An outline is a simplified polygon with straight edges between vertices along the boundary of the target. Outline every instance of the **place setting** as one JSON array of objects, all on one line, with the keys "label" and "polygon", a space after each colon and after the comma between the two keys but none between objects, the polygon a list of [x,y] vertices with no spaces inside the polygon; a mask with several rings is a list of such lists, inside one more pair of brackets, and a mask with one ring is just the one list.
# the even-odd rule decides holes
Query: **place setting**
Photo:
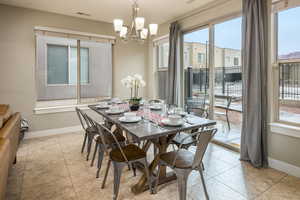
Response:
[{"label": "place setting", "polygon": [[125,108],[117,105],[110,105],[108,110],[105,110],[105,112],[106,114],[117,115],[124,113],[126,110]]},{"label": "place setting", "polygon": [[173,115],[168,115],[168,117],[167,118],[163,118],[161,121],[161,122],[163,126],[178,127],[184,125],[184,124],[186,121],[179,115],[171,114]]},{"label": "place setting", "polygon": [[155,103],[157,102],[153,103],[149,106],[150,110],[158,110],[156,111],[161,110],[162,110],[164,105],[165,104],[159,103]]},{"label": "place setting", "polygon": [[110,106],[107,101],[102,101],[104,102],[99,102],[95,107],[98,109],[108,109]]},{"label": "place setting", "polygon": [[137,113],[135,112],[125,112],[123,116],[119,118],[119,121],[123,123],[136,123],[142,120],[142,117],[137,115]]}]

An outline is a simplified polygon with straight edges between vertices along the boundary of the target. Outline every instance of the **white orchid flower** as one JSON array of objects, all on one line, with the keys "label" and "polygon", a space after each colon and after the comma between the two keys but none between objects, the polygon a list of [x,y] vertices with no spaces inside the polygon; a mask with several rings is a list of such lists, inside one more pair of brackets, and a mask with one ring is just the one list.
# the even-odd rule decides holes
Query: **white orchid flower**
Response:
[{"label": "white orchid flower", "polygon": [[143,80],[141,80],[140,85],[141,83],[141,87],[145,87],[146,85],[145,81]]},{"label": "white orchid flower", "polygon": [[137,74],[135,74],[134,77],[136,80],[142,80],[143,78],[141,75]]}]

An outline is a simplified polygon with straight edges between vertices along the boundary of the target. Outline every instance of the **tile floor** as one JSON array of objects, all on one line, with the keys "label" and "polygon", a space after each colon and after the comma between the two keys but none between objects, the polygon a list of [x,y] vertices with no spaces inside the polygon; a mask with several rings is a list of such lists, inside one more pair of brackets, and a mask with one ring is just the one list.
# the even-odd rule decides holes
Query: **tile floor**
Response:
[{"label": "tile floor", "polygon": [[[90,167],[90,162],[85,162],[85,154],[80,154],[80,149],[83,137],[81,133],[68,134],[38,139],[24,140],[20,147],[18,154],[18,162],[13,168],[10,174],[8,183],[7,200],[15,200],[19,199],[26,200],[69,200],[73,199],[80,200],[98,200],[112,199],[112,170],[110,172],[106,188],[100,190],[100,186],[104,172],[102,169],[100,179],[95,178],[96,167]],[[210,198],[210,199],[231,200],[255,199],[262,200],[269,200],[300,199],[300,179],[272,169],[255,169],[248,164],[239,161],[239,155],[216,145],[211,144],[208,149],[204,162],[206,168],[205,172],[205,176]],[[170,183],[159,187],[157,194],[151,195],[147,192],[137,195],[131,194],[130,187],[136,183],[140,174],[133,178],[132,172],[125,169],[121,181],[119,200],[135,200],[139,199],[146,200],[174,200],[178,199],[176,180]],[[193,200],[197,200],[204,199],[203,191],[198,173],[194,172],[189,176],[188,189],[188,199]],[[102,165],[105,166],[107,161]],[[191,147],[191,151],[195,150]]]}]

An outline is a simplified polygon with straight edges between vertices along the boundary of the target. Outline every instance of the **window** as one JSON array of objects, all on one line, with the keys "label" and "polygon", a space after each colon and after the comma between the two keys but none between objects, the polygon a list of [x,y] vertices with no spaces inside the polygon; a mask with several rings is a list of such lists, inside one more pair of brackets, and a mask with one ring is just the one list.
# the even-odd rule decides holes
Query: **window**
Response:
[{"label": "window", "polygon": [[218,132],[214,139],[220,142],[235,148],[239,146],[240,142],[242,118],[242,69],[241,65],[242,39],[242,18],[238,17],[215,24],[209,24],[198,29],[184,33],[183,38],[183,47],[184,95],[185,105],[188,111],[193,112],[201,116],[216,120],[217,124]]},{"label": "window", "polygon": [[203,53],[198,53],[198,62],[199,64],[203,64],[205,61],[205,54]]},{"label": "window", "polygon": [[[82,84],[88,84],[89,82],[89,48],[81,48],[80,51],[80,58],[81,56],[80,63],[81,69],[80,73],[81,79],[80,77],[81,83]],[[77,80],[77,48],[75,47],[71,47],[70,50],[71,50],[70,57],[70,77],[69,83],[72,84],[76,84]]]},{"label": "window", "polygon": [[[70,105],[81,103],[89,103],[98,101],[100,99],[110,97],[112,93],[112,44],[109,42],[99,42],[84,40],[78,40],[61,37],[46,36],[41,34],[37,34],[36,39],[36,54],[37,58],[36,71],[36,78],[37,100],[36,108],[52,107]],[[79,70],[77,64],[78,58],[78,54],[77,49],[80,49],[80,68]],[[77,76],[80,71],[80,77]],[[79,43],[80,48],[77,47]],[[80,79],[80,85],[78,83]]]},{"label": "window", "polygon": [[237,66],[239,65],[239,58],[238,57],[234,57],[234,65]]},{"label": "window", "polygon": [[[216,136],[215,139],[226,144],[236,146],[240,144],[241,129],[242,121],[242,79],[242,67],[240,64],[242,48],[242,18],[239,17],[220,23],[214,25],[214,76],[214,87],[213,89],[215,97],[214,102],[214,119],[218,121],[217,126],[220,131]],[[229,117],[224,117],[224,115]]]},{"label": "window", "polygon": [[[64,84],[70,84],[75,85],[77,82],[77,49],[78,48],[74,47],[49,44],[47,46],[47,85]],[[88,79],[89,75],[88,73],[89,53],[89,48],[81,48],[81,83],[86,85],[89,81]]]},{"label": "window", "polygon": [[296,7],[278,11],[275,15],[275,20],[277,23],[277,30],[275,26],[275,31],[277,31],[277,61],[279,70],[275,72],[279,78],[276,85],[278,93],[278,115],[276,116],[279,121],[295,124],[300,124],[300,58],[300,39],[299,35],[300,29],[300,7]]},{"label": "window", "polygon": [[158,68],[168,68],[168,64],[169,50],[169,44],[168,42],[164,42],[160,44],[157,47],[157,64]]},{"label": "window", "polygon": [[209,38],[209,28],[201,29],[186,33],[183,37],[183,44],[184,54],[191,55],[184,58],[184,81],[185,95],[184,100],[185,98],[187,102],[191,102],[195,99],[199,99],[209,94],[209,77],[208,60],[205,59],[208,58],[209,44],[208,46]]},{"label": "window", "polygon": [[68,54],[68,46],[50,45],[48,43],[47,48],[47,84],[68,84],[69,71],[68,68],[69,63]]},{"label": "window", "polygon": [[167,81],[168,69],[169,49],[169,38],[168,36],[164,36],[158,40],[154,41],[154,51],[156,52],[154,58],[155,67],[156,71],[156,78],[155,76],[156,82],[156,88],[157,94],[156,92],[156,97],[163,100],[166,100],[167,94]]}]

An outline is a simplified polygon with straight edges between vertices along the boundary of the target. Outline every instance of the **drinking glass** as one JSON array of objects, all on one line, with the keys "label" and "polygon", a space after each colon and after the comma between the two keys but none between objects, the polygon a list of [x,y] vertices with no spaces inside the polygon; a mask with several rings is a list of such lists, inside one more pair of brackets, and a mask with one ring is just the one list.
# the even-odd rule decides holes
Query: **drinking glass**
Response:
[{"label": "drinking glass", "polygon": [[150,106],[148,102],[144,102],[143,109],[143,118],[145,122],[148,122],[149,120],[150,110]]}]

